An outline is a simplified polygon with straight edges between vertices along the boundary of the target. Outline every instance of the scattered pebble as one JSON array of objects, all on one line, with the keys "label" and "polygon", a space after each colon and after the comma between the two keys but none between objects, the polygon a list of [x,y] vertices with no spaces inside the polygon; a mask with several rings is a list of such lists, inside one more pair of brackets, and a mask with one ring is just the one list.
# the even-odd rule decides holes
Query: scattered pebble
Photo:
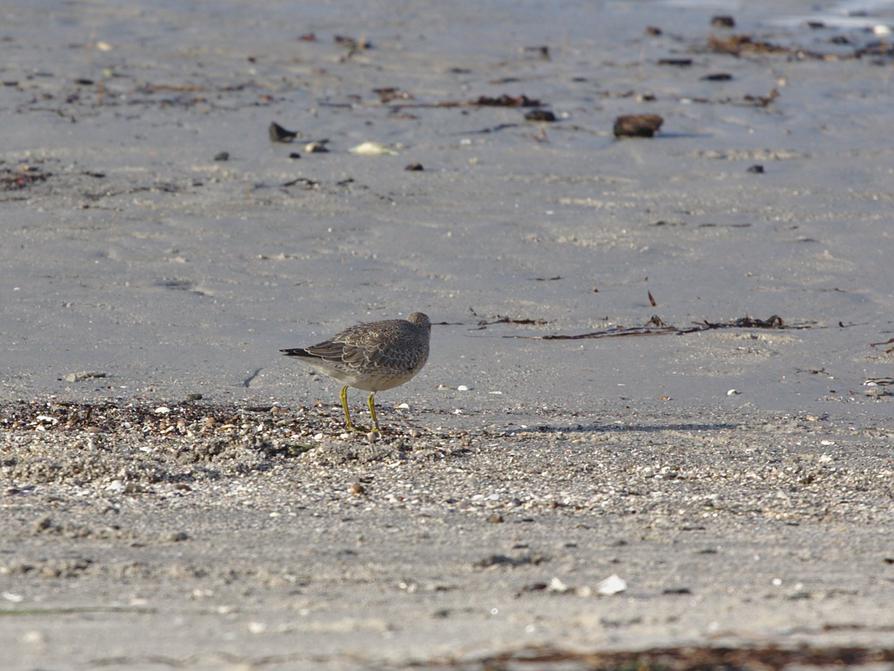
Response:
[{"label": "scattered pebble", "polygon": [[396,155],[398,152],[381,143],[372,141],[367,141],[353,147],[349,151],[355,155],[369,156]]},{"label": "scattered pebble", "polygon": [[371,49],[373,45],[370,41],[365,38],[355,38],[350,36],[340,35],[334,35],[333,40],[338,45],[345,47],[352,51]]},{"label": "scattered pebble", "polygon": [[524,116],[527,121],[552,123],[557,121],[557,117],[552,111],[540,109],[535,109],[526,113]]},{"label": "scattered pebble", "polygon": [[723,28],[734,28],[736,24],[734,17],[729,15],[716,15],[711,18],[710,25],[714,27]]},{"label": "scattered pebble", "polygon": [[373,92],[377,94],[381,103],[386,104],[395,100],[411,100],[414,96],[408,92],[394,87],[384,87],[373,89]]},{"label": "scattered pebble", "polygon": [[355,482],[350,485],[349,490],[352,495],[359,496],[366,494],[366,489],[362,483]]},{"label": "scattered pebble", "polygon": [[304,145],[304,151],[311,154],[318,153],[328,153],[329,151],[328,147],[329,139],[322,139],[320,140],[313,141]]},{"label": "scattered pebble", "polygon": [[726,393],[727,396],[732,396],[739,395],[741,392],[733,388],[734,389],[729,389]]},{"label": "scattered pebble", "polygon": [[609,596],[626,591],[627,587],[626,581],[615,574],[614,574],[599,582],[597,586],[597,594],[605,596]]},{"label": "scattered pebble", "polygon": [[688,595],[692,594],[691,590],[686,587],[677,587],[675,588],[666,588],[662,590],[662,594],[667,595]]},{"label": "scattered pebble", "polygon": [[291,152],[288,156],[289,158],[293,160],[297,160],[301,158],[301,154],[297,152]]},{"label": "scattered pebble", "polygon": [[226,151],[221,151],[214,156],[213,160],[219,162],[223,162],[228,161],[230,157],[230,153]]},{"label": "scattered pebble", "polygon": [[469,391],[470,389],[471,388],[466,385],[462,384],[457,386],[457,391]]},{"label": "scattered pebble", "polygon": [[267,625],[263,623],[254,621],[248,624],[248,631],[253,634],[261,634],[267,632]]},{"label": "scattered pebble", "polygon": [[77,372],[69,373],[64,376],[64,380],[71,383],[84,381],[90,379],[105,378],[108,374],[101,372],[81,371],[83,372]]},{"label": "scattered pebble", "polygon": [[416,162],[407,165],[404,169],[407,171],[423,171],[424,169],[423,164]]},{"label": "scattered pebble", "polygon": [[570,587],[560,579],[557,577],[553,577],[548,584],[546,589],[550,592],[562,594],[569,592],[572,588]]},{"label": "scattered pebble", "polygon": [[757,174],[762,174],[765,172],[764,165],[756,164],[751,166],[747,170],[748,173]]},{"label": "scattered pebble", "polygon": [[617,117],[613,130],[615,137],[653,137],[662,125],[664,120],[660,115],[654,114],[644,114],[640,115],[624,115]]},{"label": "scattered pebble", "polygon": [[110,482],[106,485],[105,490],[110,493],[121,493],[125,490],[125,486],[123,482],[119,479],[115,479]]},{"label": "scattered pebble", "polygon": [[681,67],[690,67],[693,63],[693,59],[689,58],[662,58],[657,61],[658,65]]},{"label": "scattered pebble", "polygon": [[539,99],[530,98],[524,94],[516,96],[512,96],[507,94],[503,94],[499,96],[482,96],[470,102],[471,105],[490,107],[540,107],[542,103]]},{"label": "scattered pebble", "polygon": [[272,142],[289,143],[293,141],[297,136],[299,132],[288,130],[281,126],[276,122],[272,122],[268,128],[269,137]]}]

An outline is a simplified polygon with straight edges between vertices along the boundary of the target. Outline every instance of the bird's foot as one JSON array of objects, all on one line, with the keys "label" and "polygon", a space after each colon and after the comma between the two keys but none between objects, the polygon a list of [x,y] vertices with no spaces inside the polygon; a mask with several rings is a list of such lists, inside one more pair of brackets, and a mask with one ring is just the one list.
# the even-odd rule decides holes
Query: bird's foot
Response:
[{"label": "bird's foot", "polygon": [[381,429],[377,427],[373,427],[369,428],[352,424],[346,426],[346,430],[349,432],[364,434],[368,434],[372,433],[381,435],[382,433]]}]

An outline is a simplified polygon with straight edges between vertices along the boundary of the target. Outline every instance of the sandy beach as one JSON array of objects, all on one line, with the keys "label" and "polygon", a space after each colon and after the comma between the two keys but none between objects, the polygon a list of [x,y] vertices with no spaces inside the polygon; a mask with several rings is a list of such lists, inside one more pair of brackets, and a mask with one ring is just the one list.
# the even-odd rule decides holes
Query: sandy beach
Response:
[{"label": "sandy beach", "polygon": [[[894,97],[894,2],[769,2],[415,3],[73,2],[9,0],[0,9],[0,109],[6,130],[0,154],[0,341],[0,665],[5,669],[424,669],[769,668],[894,665],[894,257],[891,120]],[[281,356],[280,348],[311,345],[356,322],[407,316],[418,310],[434,322],[429,363],[410,383],[378,395],[383,437],[343,434],[337,384]],[[613,130],[620,115],[659,115],[655,137],[617,138]],[[369,423],[362,391],[349,397],[358,423]]]}]

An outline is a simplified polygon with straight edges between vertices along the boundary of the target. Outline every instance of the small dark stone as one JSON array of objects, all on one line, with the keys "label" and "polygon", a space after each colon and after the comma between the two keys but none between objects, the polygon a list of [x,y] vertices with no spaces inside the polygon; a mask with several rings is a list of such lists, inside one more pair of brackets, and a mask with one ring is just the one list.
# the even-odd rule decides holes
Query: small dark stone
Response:
[{"label": "small dark stone", "polygon": [[423,164],[416,162],[407,165],[405,168],[406,171],[423,171],[424,169]]},{"label": "small dark stone", "polygon": [[271,141],[276,142],[288,143],[293,141],[297,135],[297,131],[291,131],[286,129],[275,122],[272,122],[267,130]]},{"label": "small dark stone", "polygon": [[328,153],[329,149],[327,147],[328,142],[329,144],[329,139],[320,139],[322,140],[313,141],[305,144],[304,148],[307,153]]},{"label": "small dark stone", "polygon": [[300,159],[301,155],[297,152],[293,152],[289,154],[289,158],[295,160]]},{"label": "small dark stone", "polygon": [[705,81],[729,81],[733,79],[733,76],[728,73],[719,72],[721,73],[713,73],[705,75],[699,79]]},{"label": "small dark stone", "polygon": [[736,26],[734,17],[727,15],[716,15],[711,18],[710,25],[714,27],[725,28],[732,28]]},{"label": "small dark stone", "polygon": [[485,107],[539,107],[543,103],[538,99],[530,98],[524,94],[517,96],[512,96],[507,94],[503,94],[498,96],[480,96],[471,102],[473,105]]},{"label": "small dark stone", "polygon": [[685,587],[681,587],[679,588],[668,588],[664,589],[662,593],[666,595],[688,595],[692,593],[690,589]]},{"label": "small dark stone", "polygon": [[527,46],[523,48],[523,51],[530,53],[534,53],[538,55],[545,60],[550,60],[550,51],[548,46],[544,45],[539,46]]},{"label": "small dark stone", "polygon": [[763,174],[765,171],[763,165],[756,164],[751,166],[747,170],[748,173],[759,174]]},{"label": "small dark stone", "polygon": [[89,86],[95,84],[94,80],[87,78],[79,78],[75,80],[76,84],[84,86]]},{"label": "small dark stone", "polygon": [[689,58],[663,58],[658,60],[658,65],[662,65],[682,67],[687,67],[693,65],[693,60]]},{"label": "small dark stone", "polygon": [[821,29],[826,27],[825,23],[821,21],[811,20],[812,21],[807,21],[806,25],[812,29]]},{"label": "small dark stone", "polygon": [[529,111],[525,115],[525,119],[534,122],[553,122],[557,121],[555,114],[548,110],[537,109]]},{"label": "small dark stone", "polygon": [[624,115],[617,117],[613,130],[615,137],[652,137],[660,128],[663,123],[663,119],[660,115],[652,114],[643,114],[641,115]]},{"label": "small dark stone", "polygon": [[490,515],[486,520],[490,523],[503,523],[504,519],[502,515],[498,513],[495,513]]},{"label": "small dark stone", "polygon": [[336,44],[347,48],[353,51],[360,50],[371,49],[373,46],[371,42],[364,38],[355,38],[350,36],[340,35],[335,35],[333,39]]},{"label": "small dark stone", "polygon": [[223,151],[215,155],[213,160],[221,162],[229,160],[230,156],[229,152]]},{"label": "small dark stone", "polygon": [[645,33],[650,36],[658,36],[662,35],[663,31],[659,27],[653,26],[646,26]]},{"label": "small dark stone", "polygon": [[186,396],[186,400],[189,401],[197,401],[202,399],[203,395],[200,393],[191,393]]}]

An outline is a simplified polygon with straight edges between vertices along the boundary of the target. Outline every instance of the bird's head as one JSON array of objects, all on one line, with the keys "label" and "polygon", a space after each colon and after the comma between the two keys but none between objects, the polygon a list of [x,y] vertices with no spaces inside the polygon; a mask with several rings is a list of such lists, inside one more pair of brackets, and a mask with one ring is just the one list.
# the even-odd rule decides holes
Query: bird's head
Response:
[{"label": "bird's head", "polygon": [[411,323],[417,326],[422,327],[430,331],[431,325],[429,318],[426,314],[419,312],[415,312],[410,314],[407,320]]}]

